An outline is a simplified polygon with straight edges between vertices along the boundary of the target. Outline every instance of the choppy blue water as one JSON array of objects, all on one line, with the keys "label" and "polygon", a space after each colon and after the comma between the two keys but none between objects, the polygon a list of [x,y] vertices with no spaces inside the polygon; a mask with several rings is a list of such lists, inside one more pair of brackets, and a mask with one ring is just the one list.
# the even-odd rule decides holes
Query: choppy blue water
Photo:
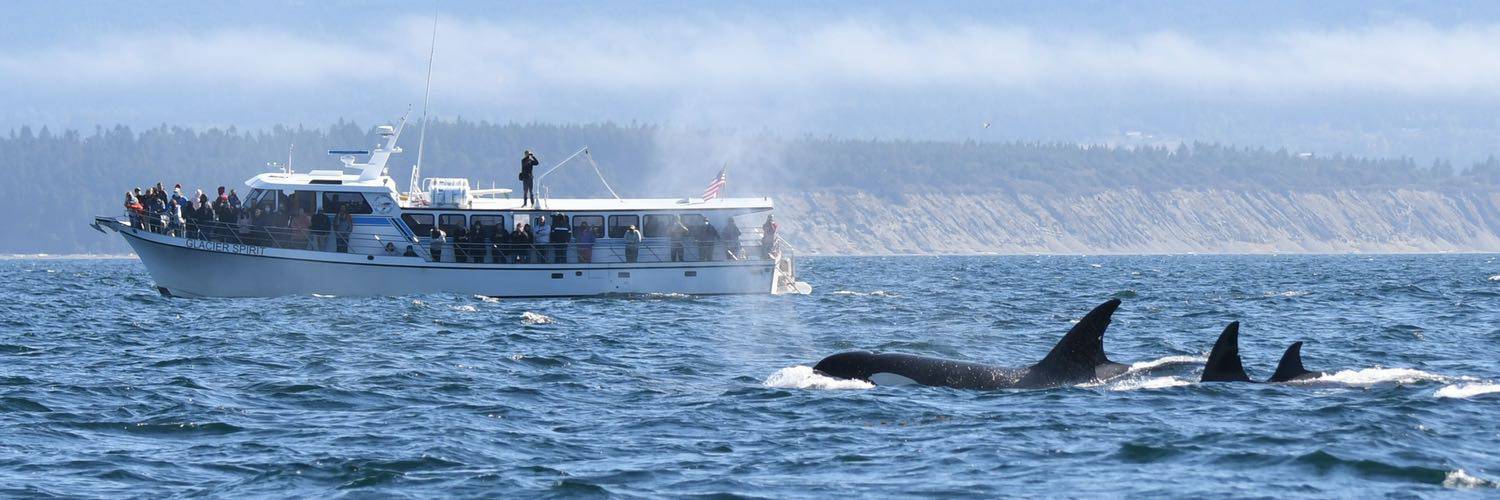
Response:
[{"label": "choppy blue water", "polygon": [[[141,264],[132,260],[0,260],[0,495],[467,495],[819,497],[844,492],[860,495],[1423,496],[1464,489],[1494,494],[1500,463],[1500,264],[1494,256],[804,258],[800,269],[817,290],[810,297],[666,297],[506,301],[448,295],[379,298],[175,299],[157,296]],[[1053,390],[982,392],[920,387],[869,388],[814,376],[807,367],[826,354],[862,347],[1022,366],[1040,358],[1079,315],[1112,296],[1125,300],[1105,338],[1112,359],[1141,366],[1117,381]],[[1265,379],[1288,343],[1302,339],[1308,368],[1339,373],[1318,382],[1291,385],[1197,384],[1198,361],[1228,321],[1243,320],[1242,353],[1253,378]]]}]

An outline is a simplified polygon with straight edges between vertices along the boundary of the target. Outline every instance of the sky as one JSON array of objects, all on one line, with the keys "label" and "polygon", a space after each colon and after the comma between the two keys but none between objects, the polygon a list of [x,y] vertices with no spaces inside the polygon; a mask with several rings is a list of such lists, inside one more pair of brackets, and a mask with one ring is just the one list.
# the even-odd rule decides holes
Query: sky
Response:
[{"label": "sky", "polygon": [[694,128],[856,138],[1074,142],[1127,145],[1203,140],[1331,154],[1473,161],[1493,153],[1500,116],[1500,6],[1493,2],[816,2],[582,2],[260,1],[256,2],[102,1],[59,2],[22,0],[0,7],[0,130],[23,126],[85,129],[110,124],[263,127],[279,124],[319,126],[344,118],[367,125],[421,112],[428,48],[434,49],[430,111],[434,117],[513,122],[637,122]]}]

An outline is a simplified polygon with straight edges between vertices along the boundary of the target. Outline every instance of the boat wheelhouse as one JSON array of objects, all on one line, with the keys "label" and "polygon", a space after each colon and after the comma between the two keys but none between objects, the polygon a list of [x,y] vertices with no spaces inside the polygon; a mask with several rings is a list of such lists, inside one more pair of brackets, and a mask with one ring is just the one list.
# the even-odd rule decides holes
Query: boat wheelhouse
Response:
[{"label": "boat wheelhouse", "polygon": [[810,286],[798,281],[791,249],[776,233],[771,218],[774,207],[770,198],[661,199],[539,199],[536,207],[508,197],[508,189],[470,189],[467,179],[426,179],[420,188],[401,193],[384,168],[391,154],[401,152],[395,144],[401,129],[387,126],[377,129],[385,143],[371,151],[338,151],[345,170],[263,172],[245,182],[250,189],[238,207],[213,205],[219,215],[210,219],[161,213],[147,207],[95,218],[94,229],[118,232],[132,246],[163,295],[229,297],[301,294],[388,295],[447,292],[502,297],[554,297],[640,293],[739,294],[808,293]]}]

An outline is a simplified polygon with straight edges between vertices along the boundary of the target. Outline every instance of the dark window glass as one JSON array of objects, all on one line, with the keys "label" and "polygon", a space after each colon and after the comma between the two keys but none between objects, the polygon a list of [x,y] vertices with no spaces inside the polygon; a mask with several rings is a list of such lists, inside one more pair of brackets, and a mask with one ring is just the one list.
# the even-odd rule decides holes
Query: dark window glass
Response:
[{"label": "dark window glass", "polygon": [[681,217],[683,223],[692,234],[696,234],[697,231],[702,228],[705,220],[704,216],[697,214],[683,214]]},{"label": "dark window glass", "polygon": [[609,229],[608,233],[610,238],[623,238],[628,226],[635,225],[639,230],[639,216],[635,215],[613,215],[609,217]]},{"label": "dark window glass", "polygon": [[450,236],[454,234],[456,229],[461,227],[468,228],[465,219],[465,215],[461,214],[442,214],[439,219],[439,227]]},{"label": "dark window glass", "polygon": [[645,215],[645,224],[642,229],[643,233],[643,237],[651,238],[652,237],[669,237],[668,230],[675,216],[667,215]]},{"label": "dark window glass", "polygon": [[318,192],[312,191],[297,191],[290,196],[287,203],[287,209],[290,214],[293,209],[301,209],[304,213],[311,214],[315,214],[317,209],[316,205],[318,196]]},{"label": "dark window glass", "polygon": [[409,214],[402,214],[402,219],[417,237],[428,237],[434,222],[434,216],[431,214]]},{"label": "dark window glass", "polygon": [[594,234],[596,238],[603,237],[604,231],[603,225],[604,221],[603,216],[593,215],[578,215],[573,217],[573,230],[575,237],[580,231],[585,222]]},{"label": "dark window glass", "polygon": [[337,214],[341,208],[346,210],[352,214],[368,214],[372,213],[372,209],[361,193],[339,192],[325,192],[323,195],[323,209],[326,213],[333,214]]},{"label": "dark window glass", "polygon": [[474,215],[470,217],[470,223],[473,224],[477,223],[482,225],[486,235],[493,231],[493,228],[498,225],[508,231],[513,229],[513,226],[506,226],[504,217],[499,215]]}]

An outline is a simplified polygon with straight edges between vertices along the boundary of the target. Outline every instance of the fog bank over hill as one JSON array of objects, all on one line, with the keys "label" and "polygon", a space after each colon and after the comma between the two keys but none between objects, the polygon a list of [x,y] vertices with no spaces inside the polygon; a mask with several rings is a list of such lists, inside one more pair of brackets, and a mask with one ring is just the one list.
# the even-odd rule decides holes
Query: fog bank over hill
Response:
[{"label": "fog bank over hill", "polygon": [[[547,167],[587,144],[616,190],[626,197],[695,197],[722,166],[728,168],[729,196],[775,196],[788,239],[803,252],[833,254],[942,253],[1407,252],[1500,250],[1500,159],[1458,166],[1444,162],[1312,156],[1285,151],[1206,144],[1129,148],[1061,144],[859,140],[729,133],[647,125],[554,125],[443,121],[429,127],[424,163],[426,176],[467,177],[477,186],[513,187],[521,149],[534,149]],[[0,253],[120,253],[128,250],[120,240],[96,233],[86,227],[93,215],[120,213],[125,190],[158,182],[211,192],[220,185],[243,189],[242,180],[265,170],[264,161],[284,161],[292,144],[296,170],[335,168],[337,161],[322,154],[325,149],[368,146],[376,142],[371,128],[343,121],[323,129],[277,127],[259,131],[159,127],[137,132],[122,126],[83,132],[23,127],[0,137],[0,170],[12,174],[12,189],[0,202],[6,216],[0,231]],[[546,178],[554,197],[607,196],[587,165],[578,164]],[[415,130],[409,128],[402,142],[408,152],[394,157],[391,173],[403,185],[415,156]]]},{"label": "fog bank over hill", "polygon": [[1476,162],[1494,153],[1500,118],[1500,4],[1480,1],[1270,0],[1239,2],[1051,1],[693,2],[678,0],[621,3],[448,0],[437,2],[370,0],[360,2],[117,0],[75,8],[56,2],[10,2],[0,13],[0,129],[31,127],[91,129],[95,124],[214,126],[267,129],[279,123],[321,124],[340,116],[366,124],[391,119],[423,100],[434,17],[439,25],[431,78],[432,116],[523,123],[650,122],[678,127],[872,139],[1002,142],[1027,141],[1134,146],[1200,141],[1331,155]]}]

